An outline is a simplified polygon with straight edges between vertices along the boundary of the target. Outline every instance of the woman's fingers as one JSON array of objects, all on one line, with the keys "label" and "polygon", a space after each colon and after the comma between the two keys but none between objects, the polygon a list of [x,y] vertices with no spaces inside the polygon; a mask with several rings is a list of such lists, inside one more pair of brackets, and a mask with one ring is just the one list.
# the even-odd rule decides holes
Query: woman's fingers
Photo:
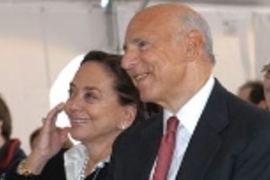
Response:
[{"label": "woman's fingers", "polygon": [[55,127],[55,122],[58,114],[63,111],[65,104],[63,103],[61,103],[59,104],[50,111],[49,112],[47,115],[47,116],[44,122],[44,126],[47,127]]},{"label": "woman's fingers", "polygon": [[60,136],[60,140],[62,144],[64,144],[68,138],[68,134],[70,130],[70,128],[66,127],[68,128],[65,128],[61,129],[59,134]]}]

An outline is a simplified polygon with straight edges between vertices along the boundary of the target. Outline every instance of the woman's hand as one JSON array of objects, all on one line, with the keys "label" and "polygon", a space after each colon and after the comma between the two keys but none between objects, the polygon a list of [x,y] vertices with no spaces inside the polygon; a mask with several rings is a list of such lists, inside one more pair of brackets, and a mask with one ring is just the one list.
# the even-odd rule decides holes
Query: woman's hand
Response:
[{"label": "woman's hand", "polygon": [[43,168],[49,159],[53,157],[56,153],[58,153],[61,148],[68,137],[67,135],[69,129],[67,128],[63,129],[59,131],[59,128],[57,131],[57,128],[55,124],[57,117],[58,114],[62,111],[63,111],[65,104],[61,103],[54,108],[48,113],[46,118],[43,120],[44,122],[43,126],[38,137],[37,142],[33,150],[26,160],[25,162],[25,166],[35,174],[40,174]]}]

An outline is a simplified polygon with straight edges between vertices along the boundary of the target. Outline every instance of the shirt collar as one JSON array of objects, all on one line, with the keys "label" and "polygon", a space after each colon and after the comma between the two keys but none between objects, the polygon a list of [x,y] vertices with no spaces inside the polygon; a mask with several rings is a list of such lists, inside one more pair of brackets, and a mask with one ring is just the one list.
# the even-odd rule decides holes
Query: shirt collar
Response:
[{"label": "shirt collar", "polygon": [[[181,126],[183,126],[187,129],[190,134],[193,134],[195,128],[203,111],[204,108],[213,88],[214,84],[214,78],[212,74],[208,79],[204,86],[181,108],[176,114],[177,118],[180,120]],[[163,126],[165,131],[166,122],[169,117],[174,115],[172,113],[165,109],[164,110],[164,121],[163,121],[165,125]]]},{"label": "shirt collar", "polygon": [[[64,163],[67,180],[70,180],[77,179],[78,175],[78,173],[80,173],[83,167],[85,162],[87,162],[89,158],[86,146],[84,144],[80,143],[80,144],[74,146],[68,150],[64,153]],[[110,161],[110,157],[107,157],[105,160],[98,163],[97,163],[93,169],[94,172],[97,168],[102,168],[106,165],[104,164],[107,163]]]}]

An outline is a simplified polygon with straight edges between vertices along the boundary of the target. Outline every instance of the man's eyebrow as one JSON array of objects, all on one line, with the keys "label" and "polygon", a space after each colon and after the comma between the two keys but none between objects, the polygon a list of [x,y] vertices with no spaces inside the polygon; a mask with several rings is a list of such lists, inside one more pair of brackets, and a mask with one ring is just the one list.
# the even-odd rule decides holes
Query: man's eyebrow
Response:
[{"label": "man's eyebrow", "polygon": [[[137,44],[143,40],[140,38],[135,38],[130,42],[133,44]],[[127,50],[127,46],[125,43],[122,48],[125,52]]]},{"label": "man's eyebrow", "polygon": [[136,44],[142,41],[142,39],[140,38],[136,38],[132,40],[132,43],[136,43]]}]

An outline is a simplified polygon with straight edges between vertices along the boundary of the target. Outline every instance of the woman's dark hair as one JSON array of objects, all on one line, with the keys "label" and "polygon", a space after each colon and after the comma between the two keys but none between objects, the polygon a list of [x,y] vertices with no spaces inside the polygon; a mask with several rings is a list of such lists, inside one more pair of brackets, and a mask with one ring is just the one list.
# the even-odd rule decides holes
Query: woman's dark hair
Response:
[{"label": "woman's dark hair", "polygon": [[9,140],[11,135],[12,128],[11,123],[12,123],[12,119],[11,116],[10,111],[6,103],[2,97],[0,95],[0,121],[2,121],[2,127],[1,132],[2,136],[6,139],[4,140]]},{"label": "woman's dark hair", "polygon": [[134,104],[137,108],[137,112],[135,120],[133,124],[138,122],[144,119],[143,107],[143,103],[141,102],[139,92],[128,75],[125,70],[121,68],[121,60],[123,56],[119,55],[106,53],[101,51],[90,51],[89,53],[85,55],[84,59],[82,60],[81,65],[88,62],[93,62],[98,63],[102,65],[111,72],[114,76],[114,87],[117,93],[119,102],[121,105],[125,105]]}]

